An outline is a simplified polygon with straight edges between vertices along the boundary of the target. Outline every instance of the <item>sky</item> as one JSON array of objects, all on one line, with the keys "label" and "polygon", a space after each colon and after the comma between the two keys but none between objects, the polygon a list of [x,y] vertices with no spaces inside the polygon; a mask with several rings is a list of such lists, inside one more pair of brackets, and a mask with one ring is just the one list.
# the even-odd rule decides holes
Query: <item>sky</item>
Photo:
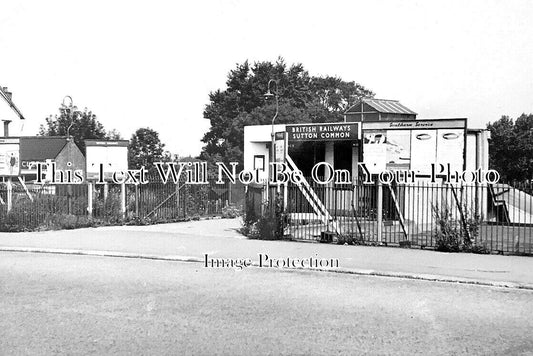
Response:
[{"label": "sky", "polygon": [[200,139],[209,128],[209,121],[203,118],[203,110],[209,102],[209,92],[226,88],[227,73],[244,61],[275,61],[280,55],[289,64],[301,62],[311,75],[336,75],[347,81],[355,81],[374,91],[377,98],[396,99],[419,114],[419,118],[467,117],[469,127],[481,128],[505,115],[515,118],[523,113],[533,113],[533,1],[313,1],[241,1],[237,0],[175,1],[12,1],[0,0],[0,84],[13,92],[13,100],[26,118],[24,124],[0,102],[0,119],[13,119],[11,135],[34,135],[47,116],[56,113],[65,96],[70,95],[77,107],[90,109],[107,130],[116,129],[128,140],[137,128],[149,127],[158,131],[166,149],[181,156],[198,155],[203,145]]}]

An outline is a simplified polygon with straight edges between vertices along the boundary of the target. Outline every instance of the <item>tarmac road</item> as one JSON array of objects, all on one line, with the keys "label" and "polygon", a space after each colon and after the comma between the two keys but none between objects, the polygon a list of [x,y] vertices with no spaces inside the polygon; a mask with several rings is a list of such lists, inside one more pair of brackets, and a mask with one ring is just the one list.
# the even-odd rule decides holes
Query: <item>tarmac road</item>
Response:
[{"label": "tarmac road", "polygon": [[0,256],[0,355],[21,354],[39,355],[56,354],[244,354],[329,354],[533,354],[533,291],[380,277],[372,277],[310,271],[249,268],[241,270],[204,268],[201,263],[193,263],[102,257],[3,252]]}]

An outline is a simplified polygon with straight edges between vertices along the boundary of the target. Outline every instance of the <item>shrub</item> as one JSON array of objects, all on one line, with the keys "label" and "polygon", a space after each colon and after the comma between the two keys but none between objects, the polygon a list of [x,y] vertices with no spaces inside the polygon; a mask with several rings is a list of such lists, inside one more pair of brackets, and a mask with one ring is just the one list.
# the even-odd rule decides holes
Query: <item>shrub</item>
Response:
[{"label": "shrub", "polygon": [[238,208],[234,206],[227,206],[222,209],[222,213],[221,217],[224,218],[235,218],[241,215],[241,210]]},{"label": "shrub", "polygon": [[0,231],[5,232],[13,232],[24,231],[25,229],[20,223],[18,215],[11,212],[11,213],[0,214]]},{"label": "shrub", "polygon": [[352,235],[341,234],[337,236],[337,244],[342,245],[354,245],[356,244],[356,240],[355,239]]},{"label": "shrub", "polygon": [[87,216],[79,216],[67,214],[59,214],[57,215],[49,215],[41,225],[39,229],[42,230],[70,229],[89,227],[95,226],[100,224],[100,222]]},{"label": "shrub", "polygon": [[436,230],[436,250],[444,252],[458,252],[463,251],[465,252],[484,253],[483,251],[488,250],[486,246],[478,244],[479,230],[482,220],[481,216],[469,209],[465,206],[462,208],[464,220],[464,225],[461,219],[455,219],[452,210],[449,206],[445,206],[441,209],[434,206],[433,210],[436,220],[437,225]]},{"label": "shrub", "polygon": [[273,205],[273,209],[269,209],[269,204],[267,203],[263,204],[263,210],[264,214],[259,217],[256,213],[253,204],[250,204],[249,199],[246,203],[245,215],[243,221],[243,226],[240,231],[244,235],[253,239],[274,240],[281,239],[283,236],[284,227],[286,223],[283,210],[283,200],[281,194],[277,194]]}]

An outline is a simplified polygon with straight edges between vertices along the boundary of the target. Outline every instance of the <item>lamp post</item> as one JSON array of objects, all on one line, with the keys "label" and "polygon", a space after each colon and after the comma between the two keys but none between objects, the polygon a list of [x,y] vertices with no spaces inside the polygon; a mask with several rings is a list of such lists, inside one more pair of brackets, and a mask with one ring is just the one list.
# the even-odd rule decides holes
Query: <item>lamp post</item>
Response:
[{"label": "lamp post", "polygon": [[[268,168],[266,198],[267,202],[269,202],[270,179],[271,171],[271,165],[270,163],[274,161],[275,149],[275,139],[274,124],[279,112],[278,89],[278,83],[274,79],[270,79],[267,86],[267,93],[264,94],[265,99],[267,100],[273,97],[275,98],[276,106],[276,110],[275,114],[272,119],[271,126],[271,144],[270,151]],[[271,87],[272,83],[276,84],[275,85],[275,89],[272,94]]]},{"label": "lamp post", "polygon": [[[73,125],[74,110],[77,110],[77,107],[73,105],[73,100],[71,96],[68,95],[63,98],[62,106],[65,111],[68,109],[69,111],[68,116],[70,119],[70,124],[67,128],[66,132],[67,138],[67,142],[70,142],[71,139],[70,134],[70,129]],[[67,186],[67,210],[70,215],[72,211],[72,187],[69,183]],[[71,150],[72,149],[68,148],[67,155],[69,164],[72,164]],[[92,194],[90,200],[89,198],[90,203],[88,203],[88,207],[92,205]],[[68,106],[67,106],[66,102],[67,98],[70,102]],[[90,214],[93,212],[91,211],[88,213]],[[92,190],[88,187],[89,191]]]},{"label": "lamp post", "polygon": [[[70,129],[73,125],[73,119],[74,111],[77,110],[77,107],[73,105],[73,100],[71,96],[68,95],[64,97],[61,105],[66,112],[67,108],[69,111],[70,125],[68,126],[66,131],[67,139],[70,139]],[[67,98],[70,102],[68,106],[65,102]]]}]

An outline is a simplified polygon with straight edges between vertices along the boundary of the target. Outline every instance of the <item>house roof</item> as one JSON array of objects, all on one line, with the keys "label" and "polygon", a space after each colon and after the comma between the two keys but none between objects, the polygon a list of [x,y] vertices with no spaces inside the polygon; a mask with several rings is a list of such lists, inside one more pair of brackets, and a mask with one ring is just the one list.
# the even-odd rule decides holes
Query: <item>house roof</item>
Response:
[{"label": "house roof", "polygon": [[44,161],[47,159],[55,159],[59,154],[68,142],[66,136],[54,136],[50,137],[42,136],[24,136],[20,138],[20,157],[21,161]]},{"label": "house roof", "polygon": [[[377,112],[381,113],[404,114],[416,115],[418,114],[409,109],[396,100],[379,99],[375,99],[363,98],[362,101],[373,109]],[[345,113],[360,112],[361,101],[359,101],[349,108]]]}]

